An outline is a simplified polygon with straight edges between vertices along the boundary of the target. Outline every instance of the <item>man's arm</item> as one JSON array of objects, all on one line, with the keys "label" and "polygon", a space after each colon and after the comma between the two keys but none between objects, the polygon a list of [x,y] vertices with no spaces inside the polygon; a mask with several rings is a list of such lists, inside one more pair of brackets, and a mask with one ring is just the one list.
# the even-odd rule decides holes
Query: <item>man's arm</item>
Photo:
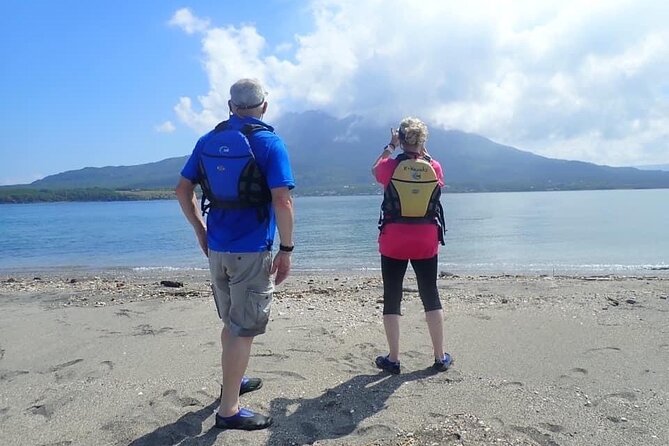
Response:
[{"label": "man's arm", "polygon": [[[292,197],[288,187],[271,188],[272,199],[272,203],[276,216],[279,235],[281,245],[293,247],[293,236],[294,214]],[[271,273],[272,274],[276,273],[275,284],[279,284],[287,278],[291,267],[291,253],[279,250],[274,258]]]},{"label": "man's arm", "polygon": [[205,224],[198,210],[198,205],[197,198],[194,192],[196,185],[186,178],[182,176],[179,181],[176,187],[175,192],[183,213],[188,221],[193,227],[200,246],[204,254],[208,257],[208,250],[206,228]]}]

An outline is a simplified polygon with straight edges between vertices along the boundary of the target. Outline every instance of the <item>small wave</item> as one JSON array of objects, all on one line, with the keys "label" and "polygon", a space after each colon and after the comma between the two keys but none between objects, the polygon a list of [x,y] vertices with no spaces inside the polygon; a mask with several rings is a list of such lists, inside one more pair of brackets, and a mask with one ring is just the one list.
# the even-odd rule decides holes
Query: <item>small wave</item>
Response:
[{"label": "small wave", "polygon": [[323,272],[343,272],[350,271],[365,272],[369,271],[376,272],[382,269],[379,267],[367,267],[345,266],[333,266],[331,267],[297,267],[293,268],[294,271],[299,272],[316,272],[314,273]]},{"label": "small wave", "polygon": [[205,268],[189,267],[183,267],[161,266],[152,266],[148,267],[144,266],[145,267],[133,267],[132,270],[136,272],[159,271],[209,271]]},{"label": "small wave", "polygon": [[646,271],[669,271],[669,265],[665,264],[616,264],[594,263],[572,264],[555,264],[533,263],[524,264],[516,263],[444,263],[440,262],[439,266],[443,269],[473,272],[518,272],[545,273],[549,272],[556,273],[562,273],[625,272],[640,273]]}]

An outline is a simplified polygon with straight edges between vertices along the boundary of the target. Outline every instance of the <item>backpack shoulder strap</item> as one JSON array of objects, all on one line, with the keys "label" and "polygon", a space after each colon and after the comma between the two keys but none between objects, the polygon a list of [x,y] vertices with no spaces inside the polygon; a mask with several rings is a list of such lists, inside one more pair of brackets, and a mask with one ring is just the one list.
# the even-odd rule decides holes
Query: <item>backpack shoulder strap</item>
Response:
[{"label": "backpack shoulder strap", "polygon": [[214,127],[214,132],[219,132],[224,130],[227,129],[229,121],[225,120],[227,121],[223,121],[216,125],[215,129]]},{"label": "backpack shoulder strap", "polygon": [[259,131],[261,131],[265,130],[273,133],[273,128],[267,125],[259,124],[246,124],[242,127],[241,132],[247,137]]},{"label": "backpack shoulder strap", "polygon": [[401,153],[394,159],[398,162],[399,162],[406,160],[411,158],[405,153]]},{"label": "backpack shoulder strap", "polygon": [[[270,126],[262,124],[249,123],[243,125],[240,131],[246,136],[248,136],[258,131],[266,130],[272,132],[274,129]],[[229,120],[225,120],[216,125],[213,132],[220,132],[225,130],[229,128]]]}]

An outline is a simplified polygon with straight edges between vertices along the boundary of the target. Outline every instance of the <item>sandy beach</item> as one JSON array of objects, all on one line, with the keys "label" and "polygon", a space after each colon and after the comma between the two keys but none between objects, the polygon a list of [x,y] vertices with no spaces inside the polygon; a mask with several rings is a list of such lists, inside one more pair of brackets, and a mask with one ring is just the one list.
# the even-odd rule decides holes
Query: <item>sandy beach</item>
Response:
[{"label": "sandy beach", "polygon": [[[372,360],[387,351],[381,318],[381,282],[378,274],[297,274],[277,290],[268,332],[257,339],[248,372],[265,380],[262,390],[242,396],[243,404],[275,417],[270,430],[251,432],[222,431],[212,427],[220,384],[218,322],[205,271],[189,273],[107,271],[103,273],[26,273],[0,276],[0,445],[309,445],[669,445],[669,277],[444,276],[438,281],[445,309],[446,344],[456,361],[451,370],[437,375],[430,372],[431,350],[414,279],[407,276],[401,346],[402,375],[392,376],[377,371]],[[176,289],[160,283],[168,279],[184,284]]]}]

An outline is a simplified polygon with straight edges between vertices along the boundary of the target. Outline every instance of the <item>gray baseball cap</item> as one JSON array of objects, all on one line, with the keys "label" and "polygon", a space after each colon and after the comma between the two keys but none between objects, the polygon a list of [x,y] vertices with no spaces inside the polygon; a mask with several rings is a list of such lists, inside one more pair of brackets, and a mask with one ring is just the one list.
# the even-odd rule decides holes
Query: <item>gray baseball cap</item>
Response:
[{"label": "gray baseball cap", "polygon": [[230,95],[231,101],[238,109],[252,109],[261,106],[265,101],[267,94],[259,81],[255,79],[240,79],[230,87]]}]

